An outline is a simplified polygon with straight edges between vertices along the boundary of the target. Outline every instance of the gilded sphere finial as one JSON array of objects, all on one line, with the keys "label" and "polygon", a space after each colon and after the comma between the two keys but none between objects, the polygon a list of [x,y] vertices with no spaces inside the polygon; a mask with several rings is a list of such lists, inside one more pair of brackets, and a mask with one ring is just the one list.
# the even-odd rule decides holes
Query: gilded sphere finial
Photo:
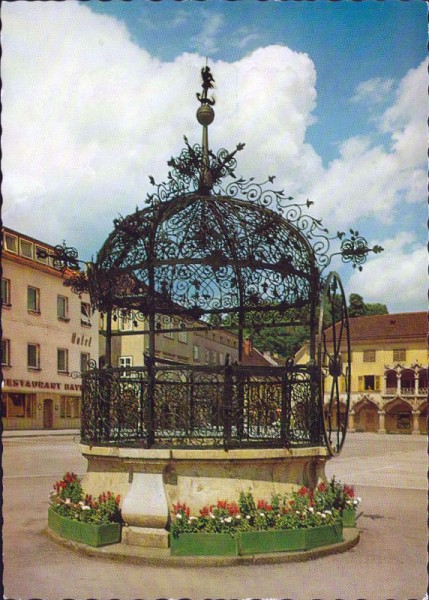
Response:
[{"label": "gilded sphere finial", "polygon": [[197,119],[200,124],[204,126],[210,125],[213,122],[215,115],[213,108],[208,104],[201,104],[196,113]]}]

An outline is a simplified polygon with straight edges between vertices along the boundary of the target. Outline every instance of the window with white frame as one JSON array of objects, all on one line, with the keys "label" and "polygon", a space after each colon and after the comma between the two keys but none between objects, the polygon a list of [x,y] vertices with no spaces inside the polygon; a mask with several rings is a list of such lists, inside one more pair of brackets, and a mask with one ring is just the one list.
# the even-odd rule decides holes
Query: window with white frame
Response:
[{"label": "window with white frame", "polygon": [[1,344],[1,365],[4,366],[11,366],[10,363],[10,340],[8,339],[2,339]]},{"label": "window with white frame", "polygon": [[90,358],[90,354],[88,353],[81,353],[80,356],[80,372],[83,373],[87,371],[89,367],[88,362],[89,364]]},{"label": "window with white frame", "polygon": [[61,396],[60,401],[60,418],[80,418],[81,414],[80,407],[81,407],[80,402],[80,398],[78,397],[65,396]]},{"label": "window with white frame", "polygon": [[27,309],[29,312],[40,313],[40,292],[39,288],[28,286],[27,291]]},{"label": "window with white frame", "polygon": [[20,255],[33,260],[34,245],[33,243],[27,240],[21,239],[20,240]]},{"label": "window with white frame", "polygon": [[5,232],[4,238],[5,248],[10,252],[18,254],[18,239],[16,236],[6,233]]},{"label": "window with white frame", "polygon": [[47,256],[39,256],[38,254],[39,250],[41,252],[48,252],[46,249],[40,246],[36,245],[36,250],[35,255],[37,262],[39,262],[43,264],[49,264],[49,257]]},{"label": "window with white frame", "polygon": [[[130,368],[133,366],[133,357],[131,356],[122,356],[118,357],[118,366],[125,369]],[[122,372],[122,377],[125,377],[131,375],[129,372],[128,374],[126,370]]]},{"label": "window with white frame", "polygon": [[57,298],[57,316],[59,320],[63,320],[67,321],[69,320],[68,311],[69,313],[68,306],[68,298],[64,296],[58,295]]},{"label": "window with white frame", "polygon": [[86,326],[91,326],[91,308],[89,303],[85,302],[81,302],[81,325]]},{"label": "window with white frame", "polygon": [[40,369],[40,344],[28,343],[27,346],[27,364],[28,368],[33,369]]},{"label": "window with white frame", "polygon": [[11,286],[10,280],[5,278],[2,278],[1,283],[1,294],[2,304],[6,306],[11,306],[11,296],[10,292]]},{"label": "window with white frame", "polygon": [[11,393],[5,393],[3,401],[3,416],[11,418],[35,418],[35,409],[36,401],[35,394]]},{"label": "window with white frame", "polygon": [[68,373],[68,350],[59,348],[57,350],[57,371],[60,373]]}]

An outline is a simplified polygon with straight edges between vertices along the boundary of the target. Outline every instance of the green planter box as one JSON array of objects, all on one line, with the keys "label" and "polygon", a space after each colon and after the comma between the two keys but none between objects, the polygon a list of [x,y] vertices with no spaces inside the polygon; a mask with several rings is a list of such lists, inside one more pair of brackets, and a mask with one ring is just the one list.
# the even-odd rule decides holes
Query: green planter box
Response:
[{"label": "green planter box", "polygon": [[233,537],[231,534],[219,533],[181,533],[177,538],[170,535],[170,545],[171,555],[178,556],[211,556],[215,555],[228,556],[238,555],[237,544],[237,537]]},{"label": "green planter box", "polygon": [[343,527],[347,528],[350,527],[356,527],[356,513],[354,509],[346,509],[342,511],[342,519]]},{"label": "green planter box", "polygon": [[121,525],[117,523],[97,524],[80,522],[69,519],[58,514],[50,508],[48,512],[48,522],[49,528],[62,537],[81,543],[97,547],[120,542],[121,534]]},{"label": "green planter box", "polygon": [[342,524],[337,525],[314,527],[307,529],[305,529],[306,549],[311,549],[316,547],[334,544],[342,541]]},{"label": "green planter box", "polygon": [[240,555],[263,553],[305,550],[305,529],[292,529],[288,530],[284,530],[275,530],[257,531],[241,532],[238,539],[239,551]]}]

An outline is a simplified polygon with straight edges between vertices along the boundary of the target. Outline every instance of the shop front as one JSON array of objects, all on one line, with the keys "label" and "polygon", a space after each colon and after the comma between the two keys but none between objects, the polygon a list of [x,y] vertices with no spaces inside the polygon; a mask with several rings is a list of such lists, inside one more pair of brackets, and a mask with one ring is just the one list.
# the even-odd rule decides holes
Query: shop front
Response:
[{"label": "shop front", "polygon": [[81,384],[73,383],[11,379],[6,378],[3,382],[2,395],[2,409],[3,429],[10,430],[78,429],[80,425],[81,395]]}]

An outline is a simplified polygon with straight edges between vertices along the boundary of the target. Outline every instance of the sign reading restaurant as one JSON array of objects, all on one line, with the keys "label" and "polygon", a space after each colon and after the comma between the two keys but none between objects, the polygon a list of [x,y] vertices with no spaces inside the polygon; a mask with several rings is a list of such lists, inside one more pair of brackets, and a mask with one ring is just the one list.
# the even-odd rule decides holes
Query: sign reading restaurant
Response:
[{"label": "sign reading restaurant", "polygon": [[79,384],[48,382],[27,380],[13,379],[4,379],[4,387],[16,387],[36,389],[36,388],[41,389],[61,390],[68,391],[81,391],[81,385]]}]

